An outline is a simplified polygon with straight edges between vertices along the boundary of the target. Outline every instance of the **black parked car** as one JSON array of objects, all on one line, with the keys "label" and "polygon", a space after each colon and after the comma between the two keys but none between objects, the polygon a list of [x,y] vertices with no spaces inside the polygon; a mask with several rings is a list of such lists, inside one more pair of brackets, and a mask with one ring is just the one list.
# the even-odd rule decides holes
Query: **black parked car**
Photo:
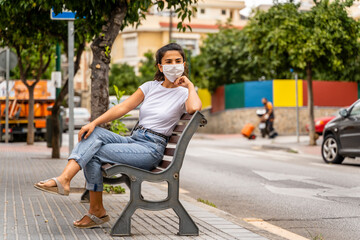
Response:
[{"label": "black parked car", "polygon": [[360,99],[353,104],[348,108],[341,109],[339,112],[340,116],[337,117],[331,121],[325,126],[323,134],[322,153],[323,160],[327,163],[341,164],[345,157],[355,158],[356,157],[360,157]]}]

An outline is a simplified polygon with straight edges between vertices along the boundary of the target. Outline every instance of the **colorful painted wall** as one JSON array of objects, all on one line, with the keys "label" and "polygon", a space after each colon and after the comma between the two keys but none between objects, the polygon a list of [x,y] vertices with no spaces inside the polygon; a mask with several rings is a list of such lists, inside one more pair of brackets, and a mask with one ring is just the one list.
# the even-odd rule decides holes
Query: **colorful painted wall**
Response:
[{"label": "colorful painted wall", "polygon": [[[296,87],[295,80],[283,79],[274,79],[276,80],[258,81],[250,81],[241,83],[231,84],[219,87],[212,96],[206,89],[200,89],[198,92],[204,108],[212,106],[211,112],[214,113],[228,109],[232,109],[248,107],[262,107],[261,99],[265,97],[274,104],[275,107],[296,107]],[[353,82],[319,81],[313,81],[314,105],[324,107],[342,107],[351,105],[355,101],[360,98],[360,84]],[[297,97],[298,107],[307,106],[307,100],[308,96],[307,91],[307,82],[302,80],[298,80],[297,87]]]},{"label": "colorful painted wall", "polygon": [[263,106],[261,102],[261,99],[265,97],[266,98],[270,101],[273,102],[273,86],[272,81],[250,81],[244,83],[245,87],[245,92],[244,96],[245,102],[245,107],[256,107]]},{"label": "colorful painted wall", "polygon": [[244,101],[244,93],[245,95],[244,87],[244,83],[235,83],[237,84],[225,85],[225,109],[230,109],[241,108],[245,106]]},{"label": "colorful painted wall", "polygon": [[222,86],[218,88],[217,88],[215,92],[212,95],[211,101],[212,105],[211,112],[213,113],[217,112],[222,111],[225,109],[225,88],[226,87]]},{"label": "colorful painted wall", "polygon": [[[318,81],[313,81],[313,86],[314,106],[336,106],[340,107],[347,106],[351,105],[354,101],[360,98],[358,88],[359,88],[358,83],[352,82],[340,82]],[[303,80],[303,88],[306,90],[303,92],[304,98],[304,105],[307,106],[308,102],[307,103],[308,98],[307,89],[307,82]]]}]

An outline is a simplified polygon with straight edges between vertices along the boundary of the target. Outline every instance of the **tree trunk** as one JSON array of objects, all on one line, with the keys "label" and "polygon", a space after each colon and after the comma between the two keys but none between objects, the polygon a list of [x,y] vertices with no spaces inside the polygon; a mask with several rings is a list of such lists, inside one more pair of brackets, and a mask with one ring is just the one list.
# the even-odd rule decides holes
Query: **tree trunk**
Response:
[{"label": "tree trunk", "polygon": [[51,119],[52,125],[52,130],[51,128],[52,133],[52,137],[51,141],[52,147],[52,158],[60,158],[60,134],[62,134],[60,130],[60,121],[59,119],[60,107],[58,111],[52,111]]},{"label": "tree trunk", "polygon": [[103,26],[100,35],[95,39],[91,45],[91,47],[93,54],[93,61],[91,65],[92,74],[91,77],[91,120],[95,119],[101,115],[108,109],[109,103],[108,81],[109,65],[111,57],[110,53],[113,43],[119,32],[127,11],[127,5],[126,1],[119,1],[118,6],[113,9],[108,20],[106,25]]},{"label": "tree trunk", "polygon": [[27,144],[29,145],[33,145],[34,143],[34,121],[34,88],[36,84],[34,83],[31,85],[29,85],[27,86],[29,94],[28,111],[28,122],[27,131],[28,129],[27,136]]},{"label": "tree trunk", "polygon": [[51,141],[52,145],[52,158],[60,158],[60,134],[62,134],[62,132],[60,132],[60,122],[59,118],[60,112],[60,106],[63,100],[67,94],[68,92],[68,81],[67,79],[63,87],[60,92],[60,93],[53,106],[52,111],[51,119],[52,123],[52,130],[51,128],[52,133],[52,137]]},{"label": "tree trunk", "polygon": [[316,145],[315,129],[314,118],[314,104],[313,95],[312,76],[312,68],[311,63],[307,63],[306,70],[307,78],[307,82],[308,88],[307,86],[308,96],[308,102],[309,118],[310,122],[309,127],[309,132],[310,142],[309,140],[310,145]]}]

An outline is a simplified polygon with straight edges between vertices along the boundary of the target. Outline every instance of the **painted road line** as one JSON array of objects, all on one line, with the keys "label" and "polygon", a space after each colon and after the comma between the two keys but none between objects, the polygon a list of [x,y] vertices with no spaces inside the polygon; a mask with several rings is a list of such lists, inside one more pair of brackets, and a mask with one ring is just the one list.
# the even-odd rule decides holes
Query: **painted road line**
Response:
[{"label": "painted road line", "polygon": [[335,166],[331,164],[321,163],[316,163],[312,162],[312,163],[309,164],[311,165],[323,167],[331,168]]},{"label": "painted road line", "polygon": [[269,232],[282,237],[286,239],[293,240],[308,240],[308,239],[294,233],[290,232],[286,230],[271,224],[261,219],[255,218],[244,218],[243,220],[250,224],[251,224],[260,229],[262,229]]}]

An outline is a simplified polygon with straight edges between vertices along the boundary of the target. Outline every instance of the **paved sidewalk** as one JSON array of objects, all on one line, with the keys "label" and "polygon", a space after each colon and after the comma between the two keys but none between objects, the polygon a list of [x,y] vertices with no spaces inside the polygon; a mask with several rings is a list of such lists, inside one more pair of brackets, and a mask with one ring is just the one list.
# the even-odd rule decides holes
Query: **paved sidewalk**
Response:
[{"label": "paved sidewalk", "polygon": [[261,136],[257,136],[257,138],[253,140],[249,140],[240,134],[196,134],[194,138],[200,139],[217,140],[228,141],[239,146],[256,149],[268,149],[285,151],[295,153],[299,153],[309,155],[315,157],[321,158],[321,149],[322,137],[320,136],[318,140],[316,146],[309,146],[309,136],[305,135],[299,136],[299,143],[297,137],[293,135],[288,135],[284,136],[280,135],[273,139],[265,138],[261,138]]},{"label": "paved sidewalk", "polygon": [[[70,196],[66,197],[45,193],[37,190],[32,186],[35,182],[59,175],[66,164],[66,148],[62,148],[62,159],[51,159],[51,149],[47,148],[44,143],[37,143],[33,146],[28,146],[24,143],[18,143],[6,144],[0,143],[0,239],[113,239],[109,234],[111,227],[129,200],[129,190],[126,188],[126,194],[118,194],[114,195],[104,194],[104,204],[111,218],[110,222],[98,228],[81,230],[72,226],[73,220],[81,218],[88,208],[88,204],[79,202],[84,181],[83,174],[79,172],[72,182]],[[155,212],[141,210],[137,210],[132,219],[132,236],[124,238],[116,237],[115,239],[233,239],[260,240],[267,239],[221,217],[216,210],[210,211],[208,206],[203,207],[200,203],[181,194],[181,201],[200,229],[200,235],[196,237],[181,237],[176,235],[178,228],[178,218],[172,210],[167,210]],[[163,185],[146,184],[142,187],[145,198],[154,199],[166,198],[166,190]]]}]

